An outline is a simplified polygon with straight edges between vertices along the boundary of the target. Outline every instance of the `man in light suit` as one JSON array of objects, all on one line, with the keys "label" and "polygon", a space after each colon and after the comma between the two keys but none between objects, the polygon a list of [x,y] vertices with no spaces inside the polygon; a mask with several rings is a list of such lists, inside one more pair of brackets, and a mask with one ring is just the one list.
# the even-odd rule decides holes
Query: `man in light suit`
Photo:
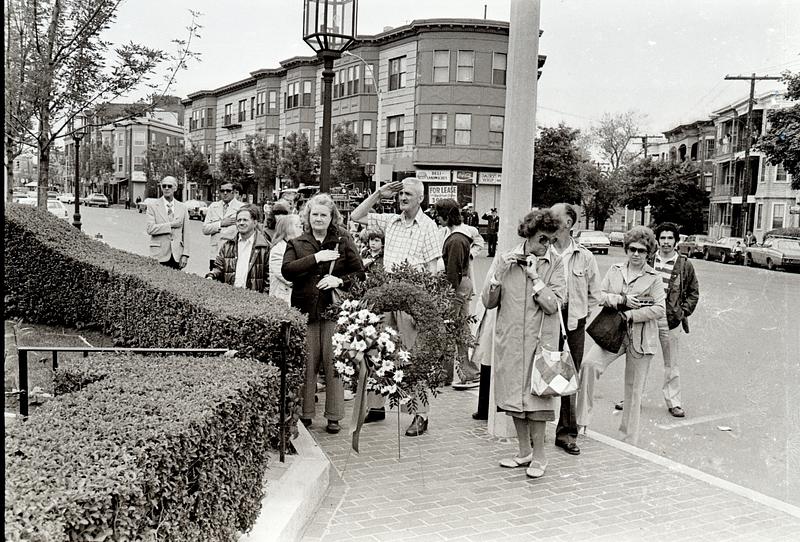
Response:
[{"label": "man in light suit", "polygon": [[214,271],[215,261],[220,248],[226,240],[234,240],[237,234],[236,215],[243,203],[237,199],[242,188],[238,183],[224,182],[220,187],[220,200],[212,203],[207,211],[202,230],[203,234],[211,236],[210,243],[211,247],[210,258],[210,271]]},{"label": "man in light suit", "polygon": [[164,265],[178,270],[182,269],[187,265],[189,256],[189,245],[186,230],[189,220],[188,212],[184,204],[174,199],[174,194],[178,185],[177,180],[171,176],[165,176],[160,183],[163,197],[148,205],[146,231],[151,236],[150,245],[150,255]]}]

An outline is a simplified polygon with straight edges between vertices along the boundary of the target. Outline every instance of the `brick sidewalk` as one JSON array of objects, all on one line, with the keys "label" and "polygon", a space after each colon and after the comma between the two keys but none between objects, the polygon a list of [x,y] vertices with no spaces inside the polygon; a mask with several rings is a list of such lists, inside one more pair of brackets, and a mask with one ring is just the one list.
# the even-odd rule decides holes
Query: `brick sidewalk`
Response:
[{"label": "brick sidewalk", "polygon": [[[545,477],[535,480],[527,478],[524,469],[504,469],[498,466],[499,460],[517,453],[516,440],[503,442],[488,435],[485,422],[473,421],[470,415],[476,404],[475,390],[457,392],[448,389],[432,402],[429,432],[418,438],[400,437],[401,456],[398,460],[396,411],[387,414],[387,420],[365,426],[361,436],[361,454],[350,451],[349,420],[353,402],[348,402],[348,411],[340,435],[326,434],[320,413],[309,430],[333,463],[330,491],[307,529],[303,541],[463,540],[468,541],[507,540],[605,540],[618,542],[632,540],[662,541],[795,540],[800,532],[800,518],[689,475],[589,437],[580,436],[581,456],[570,456],[553,445],[554,425],[548,424],[546,447],[549,464]],[[401,414],[400,429],[404,432],[411,416]]]}]

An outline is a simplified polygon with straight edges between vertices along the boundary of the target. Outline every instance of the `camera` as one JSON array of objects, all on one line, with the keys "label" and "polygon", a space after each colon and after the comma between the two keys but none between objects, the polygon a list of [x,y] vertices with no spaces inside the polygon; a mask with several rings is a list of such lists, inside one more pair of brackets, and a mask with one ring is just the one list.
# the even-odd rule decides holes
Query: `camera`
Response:
[{"label": "camera", "polygon": [[528,265],[528,260],[527,256],[523,255],[515,255],[516,261],[517,264],[523,267],[527,267]]},{"label": "camera", "polygon": [[653,298],[649,296],[643,296],[637,298],[639,302],[642,306],[652,306],[655,302]]}]

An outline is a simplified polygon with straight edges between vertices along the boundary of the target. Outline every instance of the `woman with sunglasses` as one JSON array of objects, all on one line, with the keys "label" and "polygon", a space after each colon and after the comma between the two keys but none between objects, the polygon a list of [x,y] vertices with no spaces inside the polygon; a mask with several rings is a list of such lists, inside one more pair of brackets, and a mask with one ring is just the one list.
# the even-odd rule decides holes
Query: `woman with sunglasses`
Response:
[{"label": "woman with sunglasses", "polygon": [[638,442],[642,398],[650,363],[659,343],[657,321],[665,315],[665,289],[661,278],[655,270],[647,264],[647,258],[657,250],[657,244],[653,231],[645,226],[638,226],[625,233],[623,242],[628,261],[612,265],[601,284],[600,303],[604,306],[619,309],[627,324],[627,334],[619,351],[613,352],[606,350],[595,344],[584,358],[579,374],[580,386],[577,398],[576,412],[577,424],[586,427],[591,419],[595,385],[608,366],[624,354],[626,361],[624,377],[624,407],[620,427],[624,441],[634,445]]},{"label": "woman with sunglasses", "polygon": [[522,241],[510,252],[496,256],[487,275],[482,294],[482,301],[487,310],[497,308],[494,336],[494,362],[493,366],[494,398],[498,410],[512,417],[518,437],[519,454],[500,461],[500,466],[508,468],[527,467],[526,474],[533,479],[544,475],[547,465],[544,443],[546,422],[555,420],[556,398],[535,396],[530,393],[531,374],[534,355],[541,346],[554,350],[558,350],[559,336],[559,305],[565,294],[566,282],[561,259],[548,249],[559,227],[559,219],[548,210],[534,210],[525,216],[517,232]]}]

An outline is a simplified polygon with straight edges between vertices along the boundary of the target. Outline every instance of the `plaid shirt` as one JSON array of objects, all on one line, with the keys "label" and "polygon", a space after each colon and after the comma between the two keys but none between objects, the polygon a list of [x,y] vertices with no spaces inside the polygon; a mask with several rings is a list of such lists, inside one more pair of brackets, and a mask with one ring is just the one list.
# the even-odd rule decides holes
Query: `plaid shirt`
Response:
[{"label": "plaid shirt", "polygon": [[391,270],[394,265],[406,261],[416,267],[424,268],[431,262],[435,261],[442,256],[437,224],[420,209],[410,225],[405,224],[400,214],[382,213],[369,213],[368,218],[368,228],[376,228],[383,230],[385,237],[383,262],[385,270]]}]

